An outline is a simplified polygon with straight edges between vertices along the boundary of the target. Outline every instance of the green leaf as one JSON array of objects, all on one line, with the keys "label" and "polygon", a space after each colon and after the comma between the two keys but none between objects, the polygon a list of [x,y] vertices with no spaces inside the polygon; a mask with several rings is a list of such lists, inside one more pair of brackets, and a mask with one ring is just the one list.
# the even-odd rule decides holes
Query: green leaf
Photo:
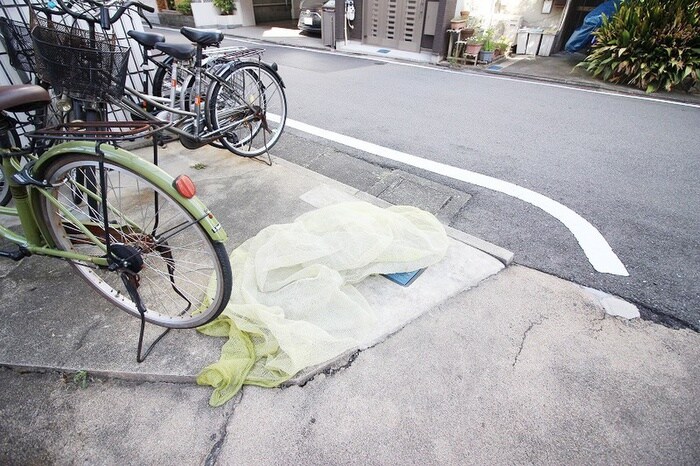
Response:
[{"label": "green leaf", "polygon": [[629,44],[631,36],[629,32],[630,31],[624,30],[622,32],[622,41],[621,45],[626,46]]}]

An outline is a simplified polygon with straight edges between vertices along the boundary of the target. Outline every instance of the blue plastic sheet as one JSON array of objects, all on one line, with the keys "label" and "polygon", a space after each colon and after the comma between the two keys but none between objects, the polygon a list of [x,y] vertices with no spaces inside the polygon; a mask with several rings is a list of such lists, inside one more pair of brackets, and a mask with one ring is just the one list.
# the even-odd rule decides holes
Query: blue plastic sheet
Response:
[{"label": "blue plastic sheet", "polygon": [[579,28],[574,31],[564,47],[566,51],[572,53],[586,48],[591,44],[593,38],[592,33],[602,25],[603,19],[603,15],[610,17],[616,12],[618,7],[622,2],[622,0],[610,0],[603,3],[594,9],[585,16],[583,23]]}]

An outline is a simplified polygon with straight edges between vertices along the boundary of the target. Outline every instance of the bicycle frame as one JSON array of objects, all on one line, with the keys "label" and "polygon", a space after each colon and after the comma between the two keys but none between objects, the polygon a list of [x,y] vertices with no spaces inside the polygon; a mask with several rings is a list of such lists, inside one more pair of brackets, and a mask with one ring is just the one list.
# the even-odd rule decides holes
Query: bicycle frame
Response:
[{"label": "bicycle frame", "polygon": [[[12,178],[20,169],[19,164],[10,157],[3,157],[3,167],[6,171],[15,201],[16,207],[0,207],[0,215],[18,216],[23,230],[23,234],[16,233],[0,224],[0,236],[18,245],[29,253],[66,259],[73,261],[91,263],[99,267],[107,267],[107,258],[96,258],[73,252],[54,249],[48,240],[49,234],[41,231],[40,223],[35,219],[33,207],[36,201],[36,196],[44,196],[57,206],[63,216],[75,220],[71,212],[54,199],[50,191],[54,187],[25,186],[16,184]],[[172,177],[156,166],[124,150],[105,144],[101,149],[106,160],[117,162],[134,172],[139,173],[164,192],[178,199],[182,205],[204,229],[207,234],[214,242],[226,242],[227,236],[216,218],[196,197],[188,199],[180,195],[172,185]],[[73,141],[54,146],[35,161],[33,170],[41,173],[41,167],[51,162],[54,158],[70,154],[81,153],[96,156],[95,143]],[[106,250],[102,242],[80,222],[74,222],[91,242]],[[99,198],[96,194],[91,193],[89,189],[82,187],[84,193]],[[114,212],[115,206],[106,206]]]},{"label": "bicycle frame", "polygon": [[[137,105],[127,97],[121,99],[117,104],[142,117],[154,121],[158,119],[143,108],[149,105],[169,113],[170,120],[165,129],[181,136],[193,139],[199,142],[206,142],[218,139],[230,130],[242,124],[255,120],[255,114],[246,117],[232,122],[220,127],[216,130],[205,132],[200,126],[202,122],[202,110],[200,105],[202,97],[201,83],[203,77],[209,80],[210,85],[214,81],[235,92],[234,88],[228,83],[219,77],[220,73],[231,66],[235,66],[236,61],[216,64],[226,58],[227,50],[222,50],[213,55],[208,56],[204,61],[194,65],[194,72],[180,66],[177,60],[173,60],[171,67],[171,77],[173,84],[177,82],[178,71],[181,67],[194,81],[193,89],[195,93],[194,98],[194,112],[184,109],[185,101],[188,97],[187,93],[189,86],[183,85],[180,94],[180,109],[176,105],[178,97],[175,84],[171,88],[171,94],[169,98],[161,97],[160,98],[140,92],[126,85],[124,87],[126,94],[136,98],[145,105]],[[255,109],[244,99],[240,99],[240,104],[246,107],[254,113]],[[193,132],[177,127],[192,122]],[[209,61],[214,62],[215,73],[208,71]],[[260,63],[260,67],[266,67],[265,63]],[[175,119],[175,115],[179,115],[181,118]],[[160,62],[157,66],[165,66]],[[157,62],[150,57],[150,61]]]},{"label": "bicycle frame", "polygon": [[[48,234],[42,231],[34,216],[31,204],[33,199],[29,194],[30,187],[17,185],[12,179],[13,175],[18,172],[20,168],[16,162],[9,157],[3,157],[3,167],[8,178],[15,202],[15,207],[0,207],[0,214],[19,217],[24,235],[12,231],[0,224],[0,236],[16,244],[31,254],[41,255],[81,262],[91,263],[99,267],[108,267],[107,258],[98,258],[69,251],[63,251],[53,248],[47,240]],[[82,233],[91,241],[98,245],[103,244],[88,229],[78,222]],[[61,213],[69,218],[73,215],[59,203],[56,203]],[[37,192],[51,200],[51,195],[43,188],[34,187]]]}]

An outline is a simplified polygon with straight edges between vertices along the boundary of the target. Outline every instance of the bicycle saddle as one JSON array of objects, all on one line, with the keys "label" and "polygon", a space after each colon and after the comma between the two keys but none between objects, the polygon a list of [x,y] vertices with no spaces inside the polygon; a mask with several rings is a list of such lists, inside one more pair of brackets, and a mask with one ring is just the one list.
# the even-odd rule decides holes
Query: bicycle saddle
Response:
[{"label": "bicycle saddle", "polygon": [[146,32],[142,32],[134,30],[127,31],[127,34],[136,41],[143,46],[148,48],[152,48],[158,43],[165,42],[165,38],[162,34]]},{"label": "bicycle saddle", "polygon": [[181,60],[185,60],[191,58],[195,55],[196,51],[195,47],[189,44],[170,44],[163,42],[155,44],[154,48],[173,57],[173,58]]},{"label": "bicycle saddle", "polygon": [[181,34],[191,41],[203,46],[208,46],[217,45],[223,40],[224,36],[222,32],[218,30],[211,30],[199,29],[188,27],[182,27],[180,30]]},{"label": "bicycle saddle", "polygon": [[12,112],[25,112],[37,109],[46,105],[51,101],[49,94],[43,87],[36,85],[25,84],[21,85],[0,86],[0,111],[6,110]]}]

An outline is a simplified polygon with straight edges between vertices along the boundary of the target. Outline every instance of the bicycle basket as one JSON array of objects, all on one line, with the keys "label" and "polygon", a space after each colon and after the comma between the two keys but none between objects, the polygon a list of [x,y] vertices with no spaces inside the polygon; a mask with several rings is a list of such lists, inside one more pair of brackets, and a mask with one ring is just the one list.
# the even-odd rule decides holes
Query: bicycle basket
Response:
[{"label": "bicycle basket", "polygon": [[36,70],[40,77],[52,85],[58,94],[63,92],[74,98],[90,101],[106,101],[106,95],[118,99],[123,95],[129,56],[129,47],[117,45],[113,36],[105,33],[95,33],[95,38],[91,40],[87,31],[58,24],[44,25],[38,24],[30,31],[35,50]]},{"label": "bicycle basket", "polygon": [[28,72],[34,72],[34,52],[28,27],[22,23],[2,17],[0,20],[0,34],[4,40],[3,41],[10,61],[10,65],[16,69]]}]

